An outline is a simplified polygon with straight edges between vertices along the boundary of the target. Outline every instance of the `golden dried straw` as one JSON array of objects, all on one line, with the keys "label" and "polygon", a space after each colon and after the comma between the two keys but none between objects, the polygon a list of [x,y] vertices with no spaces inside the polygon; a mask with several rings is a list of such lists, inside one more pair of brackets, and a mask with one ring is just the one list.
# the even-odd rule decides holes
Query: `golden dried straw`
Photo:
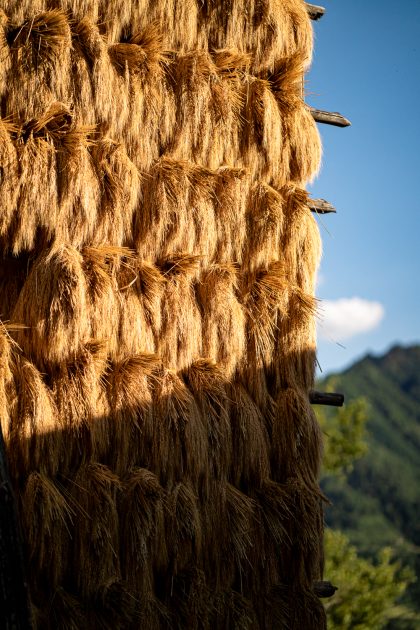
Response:
[{"label": "golden dried straw", "polygon": [[314,282],[320,251],[319,233],[309,210],[305,185],[319,169],[321,150],[318,130],[302,97],[303,76],[312,56],[312,30],[303,0],[0,0],[0,411],[0,420],[23,531],[34,626],[41,629],[120,628],[210,628],[323,630],[326,618],[311,586],[322,574],[322,498],[317,483],[322,448],[320,431],[307,399],[313,383],[316,346]]}]

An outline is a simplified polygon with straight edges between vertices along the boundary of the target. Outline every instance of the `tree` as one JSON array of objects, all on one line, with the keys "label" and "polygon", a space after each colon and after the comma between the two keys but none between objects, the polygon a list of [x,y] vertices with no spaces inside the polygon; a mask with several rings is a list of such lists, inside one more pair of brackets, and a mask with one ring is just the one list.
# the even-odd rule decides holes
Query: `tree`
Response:
[{"label": "tree", "polygon": [[325,448],[323,464],[325,474],[332,474],[341,476],[350,472],[356,459],[363,457],[368,451],[366,440],[366,424],[368,416],[368,403],[363,397],[350,402],[347,406],[334,411],[317,408],[317,416],[325,436]]},{"label": "tree", "polygon": [[375,563],[359,556],[356,549],[344,534],[338,531],[327,530],[325,538],[326,561],[325,572],[331,582],[338,587],[338,591],[325,605],[329,621],[328,626],[329,630],[378,630],[385,627],[390,620],[397,617],[412,618],[411,611],[402,606],[397,606],[397,601],[414,577],[409,568],[402,568],[399,562],[393,561],[393,553],[391,548],[384,548],[378,555]]},{"label": "tree", "polygon": [[[398,620],[402,623],[416,623],[416,615],[409,609],[397,603],[409,584],[415,579],[412,571],[393,559],[393,550],[388,547],[381,550],[374,561],[361,557],[345,535],[341,532],[327,529],[325,537],[325,553],[326,557],[325,572],[326,578],[338,587],[338,591],[325,605],[328,617],[329,630],[379,630],[386,627],[388,623]],[[325,436],[324,475],[344,476],[350,472],[354,461],[367,453],[366,434],[366,424],[368,416],[368,405],[364,399],[357,399],[335,412],[319,410],[317,414]],[[399,625],[394,627],[415,629],[417,625]]]}]

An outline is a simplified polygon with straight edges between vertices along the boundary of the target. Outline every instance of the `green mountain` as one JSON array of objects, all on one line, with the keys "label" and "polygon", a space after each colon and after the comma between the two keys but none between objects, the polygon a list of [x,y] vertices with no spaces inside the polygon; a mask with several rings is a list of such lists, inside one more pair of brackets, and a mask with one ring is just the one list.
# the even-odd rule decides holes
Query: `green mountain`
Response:
[{"label": "green mountain", "polygon": [[408,597],[420,610],[420,346],[403,347],[397,346],[381,357],[367,356],[342,373],[329,376],[319,384],[320,390],[342,392],[347,401],[361,397],[365,398],[369,404],[368,433],[369,452],[354,464],[353,470],[346,478],[326,477],[323,481],[323,489],[333,504],[326,512],[327,525],[345,532],[361,553],[372,557],[382,546],[393,546],[396,557],[414,568],[419,580],[409,589]]}]

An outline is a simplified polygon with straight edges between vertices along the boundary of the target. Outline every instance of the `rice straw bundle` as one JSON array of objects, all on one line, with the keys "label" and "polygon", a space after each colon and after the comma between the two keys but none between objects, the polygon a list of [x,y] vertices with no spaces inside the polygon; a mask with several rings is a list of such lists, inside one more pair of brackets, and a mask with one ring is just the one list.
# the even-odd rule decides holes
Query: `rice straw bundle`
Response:
[{"label": "rice straw bundle", "polygon": [[17,128],[10,119],[2,119],[0,122],[0,167],[2,175],[0,182],[0,200],[2,211],[0,221],[0,235],[3,245],[2,249],[6,252],[11,249],[8,237],[8,234],[15,216],[16,206],[19,198],[20,186],[20,175],[19,158],[17,150],[12,138],[12,134],[16,134]]},{"label": "rice straw bundle", "polygon": [[72,42],[73,48],[71,62],[72,79],[73,83],[71,96],[78,120],[84,124],[97,124],[103,134],[111,136],[114,141],[119,142],[122,137],[123,129],[130,116],[130,83],[128,74],[122,73],[114,65],[112,56],[102,35],[98,24],[86,14],[81,19],[72,24]]},{"label": "rice straw bundle", "polygon": [[131,244],[132,236],[132,225],[139,194],[140,180],[138,170],[128,157],[122,146],[104,137],[103,139],[93,144],[90,157],[96,171],[100,189],[99,214],[96,224],[97,233],[90,239],[100,244],[109,243],[119,246]]},{"label": "rice straw bundle", "polygon": [[169,69],[172,89],[175,98],[177,123],[174,129],[174,135],[169,146],[172,155],[178,159],[186,159],[191,158],[195,161],[203,162],[203,157],[207,152],[212,139],[213,125],[212,107],[213,103],[212,94],[212,87],[219,79],[216,68],[210,55],[202,50],[188,52],[183,55],[177,55]]},{"label": "rice straw bundle", "polygon": [[[173,92],[169,89],[167,73],[170,66],[170,56],[163,44],[163,35],[156,24],[152,22],[144,27],[141,31],[132,33],[119,44],[111,45],[108,49],[109,56],[119,75],[125,78],[128,89],[128,115],[122,137],[128,149],[130,157],[139,169],[149,169],[153,163],[162,153],[161,147],[170,142],[175,122],[175,105]],[[139,127],[143,128],[143,133],[139,135]]]},{"label": "rice straw bundle", "polygon": [[34,14],[31,9],[31,16],[22,22],[10,23],[7,36],[10,48],[11,62],[10,69],[6,76],[6,80],[8,85],[4,111],[4,115],[17,115],[22,119],[26,120],[39,117],[46,105],[53,101],[65,102],[69,99],[70,79],[70,59],[71,37],[70,28],[66,14],[60,9],[54,9],[49,11]]},{"label": "rice straw bundle", "polygon": [[70,533],[73,528],[74,511],[57,485],[54,479],[43,473],[33,471],[28,476],[22,492],[22,501],[24,508],[23,528],[28,547],[28,559],[30,570],[38,574],[39,578],[34,588],[34,601],[42,601],[46,595],[42,591],[48,584],[48,590],[53,591],[64,579],[68,569],[70,545]]},{"label": "rice straw bundle", "polygon": [[[79,251],[69,247],[61,246],[57,249],[52,249],[42,252],[34,263],[22,289],[12,315],[12,321],[23,324],[27,327],[15,333],[16,339],[27,356],[33,358],[38,365],[44,367],[47,362],[59,363],[75,355],[81,347],[90,337],[90,322],[87,316],[87,286],[82,264],[83,260]],[[45,338],[49,340],[48,344],[45,343]]]},{"label": "rice straw bundle", "polygon": [[232,403],[231,411],[232,425],[232,439],[236,447],[236,452],[232,462],[232,471],[231,475],[235,486],[244,488],[259,487],[270,475],[269,446],[269,436],[265,420],[258,406],[242,384],[236,382],[227,392]]},{"label": "rice straw bundle", "polygon": [[[47,240],[52,236],[51,230],[57,222],[58,209],[57,204],[57,186],[55,162],[55,150],[53,144],[42,136],[36,137],[31,133],[26,143],[18,145],[18,155],[20,167],[19,195],[13,213],[13,218],[9,227],[9,237],[10,249],[15,255],[23,251],[30,251],[35,249],[37,234],[44,234]],[[47,211],[51,217],[50,222],[45,222]]]},{"label": "rice straw bundle", "polygon": [[258,268],[263,268],[268,266],[272,259],[272,252],[279,252],[279,256],[283,254],[280,249],[283,232],[284,215],[283,206],[284,202],[282,196],[278,191],[264,183],[258,182],[251,190],[248,198],[247,215],[247,230],[253,234],[253,239],[247,239],[247,250],[245,256],[245,262],[251,272],[255,272]]},{"label": "rice straw bundle", "polygon": [[104,246],[98,247],[87,247],[82,250],[83,257],[82,266],[86,287],[86,315],[90,320],[90,336],[95,339],[106,340],[108,354],[112,357],[117,356],[120,340],[120,319],[119,314],[120,298],[116,279],[112,266],[121,264],[121,259],[130,258],[132,252],[123,248]]},{"label": "rice straw bundle", "polygon": [[185,0],[181,3],[174,0],[162,0],[162,2],[155,2],[151,0],[138,0],[134,3],[128,3],[123,0],[118,0],[110,6],[107,0],[99,0],[100,19],[104,24],[107,37],[112,41],[116,41],[126,38],[128,34],[134,34],[139,32],[153,24],[158,24],[165,35],[165,43],[168,49],[184,51],[195,47],[197,36],[199,3],[194,0]]},{"label": "rice straw bundle", "polygon": [[97,113],[98,109],[102,110],[104,106],[115,95],[102,95],[104,83],[111,84],[115,89],[114,69],[108,61],[108,51],[95,20],[90,18],[88,14],[82,14],[80,18],[74,21],[71,32],[72,40],[71,61],[72,101],[79,120],[85,124],[92,124],[97,122]]},{"label": "rice straw bundle", "polygon": [[0,94],[3,95],[4,90],[6,86],[5,81],[10,65],[11,61],[10,56],[10,51],[7,40],[7,35],[8,17],[1,8],[0,11],[0,80]]},{"label": "rice straw bundle", "polygon": [[[198,462],[205,461],[207,468],[204,472],[200,470],[199,480],[204,483],[203,494],[208,495],[209,490],[208,485],[213,478],[220,479],[227,479],[231,465],[232,452],[231,451],[232,429],[229,419],[229,411],[230,403],[227,395],[223,372],[216,364],[207,359],[200,359],[191,364],[188,368],[182,372],[182,377],[198,408],[199,413],[200,425],[204,425],[206,440],[206,450],[202,454],[197,447],[196,452],[199,457]],[[194,431],[199,436],[198,428]]]},{"label": "rice straw bundle", "polygon": [[[63,440],[56,443],[56,448],[50,452],[50,458],[61,473],[66,476],[78,466],[85,458],[88,452],[90,457],[94,457],[98,452],[104,457],[108,456],[112,436],[110,423],[107,419],[109,415],[109,408],[103,395],[104,387],[103,381],[105,373],[106,365],[103,346],[96,342],[90,342],[80,349],[79,353],[74,359],[60,365],[59,369],[53,372],[50,377],[50,386],[57,409],[62,429]],[[78,440],[84,440],[86,451],[81,451],[78,445]]]},{"label": "rice straw bundle", "polygon": [[243,156],[244,166],[250,169],[255,178],[271,181],[273,172],[278,180],[288,180],[289,162],[281,159],[284,153],[284,142],[288,148],[288,138],[283,132],[283,122],[280,109],[267,80],[251,76],[247,86],[243,113],[244,127],[241,139],[241,152]]},{"label": "rice straw bundle", "polygon": [[7,329],[0,320],[0,424],[4,440],[8,440],[12,429],[10,419],[10,400],[15,395],[15,391],[11,366],[13,346],[13,342],[10,337]]},{"label": "rice straw bundle", "polygon": [[[310,112],[302,100],[302,80],[305,58],[301,51],[292,55],[279,59],[272,71],[268,75],[268,79],[272,93],[276,100],[280,111],[283,125],[283,137],[288,138],[288,142],[283,144],[282,162],[288,164],[287,181],[302,182],[312,180],[317,173],[321,158],[321,147],[319,135],[316,127],[313,122]],[[273,183],[280,188],[285,182],[281,173],[273,172]]]},{"label": "rice straw bundle", "polygon": [[324,612],[311,587],[322,574],[322,496],[316,483],[322,449],[320,431],[308,401],[315,361],[314,282],[320,251],[319,235],[307,205],[306,181],[317,174],[321,153],[318,130],[302,97],[302,80],[312,54],[312,31],[303,0],[114,0],[0,0],[0,418],[25,541],[25,555],[35,628],[49,629],[116,628],[260,629],[323,630]]},{"label": "rice straw bundle", "polygon": [[165,158],[156,162],[145,179],[143,190],[142,211],[137,213],[135,229],[136,247],[143,256],[148,257],[155,255],[160,256],[166,254],[168,250],[172,253],[180,249],[183,243],[182,238],[184,238],[186,247],[193,247],[195,236],[194,224],[192,216],[188,217],[188,196],[190,184],[190,165],[186,162]]},{"label": "rice straw bundle", "polygon": [[[68,133],[66,133],[56,151],[57,185],[57,201],[59,217],[55,225],[53,235],[60,242],[67,242],[76,247],[80,247],[86,243],[90,243],[98,238],[98,224],[101,218],[99,201],[101,193],[101,180],[92,162],[91,151],[95,130],[93,126],[83,125],[77,126],[74,121]],[[43,216],[43,222],[48,225],[52,215]]]},{"label": "rice straw bundle", "polygon": [[203,314],[203,328],[202,332],[203,344],[203,354],[221,366],[226,372],[227,376],[231,376],[240,363],[244,353],[245,345],[245,313],[237,298],[237,269],[232,265],[215,265],[208,268],[205,274],[203,274],[199,288],[200,303]]},{"label": "rice straw bundle", "polygon": [[303,453],[317,452],[320,447],[320,434],[305,395],[296,388],[289,388],[282,391],[278,398],[276,411],[277,415],[272,425],[271,434],[271,446],[273,455],[276,459],[276,478],[282,482],[293,477],[297,477],[309,482],[317,477],[319,470],[319,463],[317,458],[303,457]]},{"label": "rice straw bundle", "polygon": [[11,420],[11,430],[9,438],[13,456],[9,462],[15,473],[24,476],[26,471],[34,469],[50,474],[55,474],[58,468],[57,463],[51,456],[53,450],[63,446],[54,434],[55,429],[60,424],[60,420],[51,391],[45,383],[39,371],[28,361],[19,357],[12,368],[14,383],[16,390],[14,400],[10,406]]},{"label": "rice straw bundle", "polygon": [[214,263],[228,264],[242,262],[246,238],[246,222],[245,218],[246,206],[246,200],[249,188],[249,176],[245,169],[226,167],[217,169],[217,181],[214,193],[214,206],[217,235],[217,249],[213,258]]},{"label": "rice straw bundle", "polygon": [[152,410],[152,401],[154,378],[154,374],[159,367],[159,361],[155,354],[142,354],[133,356],[120,362],[114,362],[106,376],[107,388],[113,432],[112,447],[109,452],[109,460],[118,474],[123,474],[131,465],[145,466],[150,465],[150,451],[154,430]]},{"label": "rice straw bundle", "polygon": [[248,353],[248,361],[252,362],[256,368],[270,365],[277,336],[278,320],[288,315],[289,286],[282,263],[274,260],[267,269],[259,269],[255,275],[255,279],[247,296],[248,322],[248,338],[249,342]]},{"label": "rice straw bundle", "polygon": [[211,141],[204,159],[205,163],[211,168],[216,168],[222,164],[231,164],[235,162],[238,154],[243,124],[242,112],[245,98],[244,86],[249,70],[251,59],[249,55],[242,53],[235,49],[224,48],[211,51],[213,61],[219,79],[212,84],[212,103],[213,129]]},{"label": "rice straw bundle", "polygon": [[[209,465],[208,459],[210,455],[208,445],[210,428],[206,425],[209,421],[195,399],[194,392],[190,390],[182,377],[169,370],[165,370],[160,375],[154,388],[153,397],[155,415],[150,436],[150,451],[147,456],[148,467],[155,471],[159,476],[161,482],[170,487],[184,477],[200,484],[205,488]],[[145,435],[147,441],[149,436]]]},{"label": "rice straw bundle", "polygon": [[199,263],[199,257],[181,253],[163,261],[159,264],[166,280],[166,284],[162,300],[162,325],[159,345],[157,350],[165,364],[174,369],[181,369],[191,364],[194,360],[202,355],[202,322],[193,283],[194,279],[198,273]]},{"label": "rice straw bundle", "polygon": [[283,55],[291,55],[297,51],[301,52],[309,63],[312,53],[312,34],[303,3],[290,0],[252,0],[248,2],[241,0],[231,0],[227,3],[219,0],[205,0],[200,3],[203,21],[200,42],[203,46],[206,39],[210,47],[218,48],[223,46],[236,47],[240,50],[252,55],[254,71],[262,71],[271,68],[279,57]]},{"label": "rice straw bundle", "polygon": [[155,587],[153,569],[162,569],[166,566],[168,561],[165,531],[165,493],[156,476],[148,470],[143,468],[133,468],[128,475],[124,483],[124,496],[121,504],[123,516],[121,526],[121,540],[125,542],[122,546],[121,568],[122,576],[130,587],[152,598]]},{"label": "rice straw bundle", "polygon": [[[71,500],[75,504],[74,533],[71,550],[71,560],[74,566],[73,573],[76,587],[83,597],[96,596],[112,578],[118,578],[120,574],[119,555],[114,551],[118,549],[119,537],[119,522],[117,506],[117,498],[122,486],[119,479],[107,466],[94,462],[82,464],[76,473],[69,488]],[[83,573],[76,569],[83,564]]]},{"label": "rice straw bundle", "polygon": [[202,535],[200,511],[198,505],[198,499],[191,482],[187,481],[175,484],[168,493],[167,500],[167,544],[168,554],[170,561],[174,565],[175,573],[181,572],[197,561],[201,554]]}]

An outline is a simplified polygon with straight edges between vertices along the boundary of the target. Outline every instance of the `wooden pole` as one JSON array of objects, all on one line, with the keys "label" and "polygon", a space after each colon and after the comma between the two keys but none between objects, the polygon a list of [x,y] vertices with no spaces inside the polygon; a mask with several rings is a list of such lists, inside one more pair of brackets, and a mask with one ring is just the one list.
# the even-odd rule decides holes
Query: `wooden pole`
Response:
[{"label": "wooden pole", "polygon": [[321,6],[315,5],[308,3],[306,3],[307,12],[308,12],[310,19],[315,20],[319,20],[325,13],[325,8]]},{"label": "wooden pole", "polygon": [[23,552],[15,500],[8,473],[3,436],[0,426],[0,626],[1,630],[31,630],[32,626],[27,585],[24,568]]},{"label": "wooden pole", "polygon": [[338,589],[332,583],[328,581],[318,581],[313,584],[313,589],[316,595],[321,598],[332,597]]},{"label": "wooden pole", "polygon": [[309,209],[314,213],[321,214],[336,213],[335,207],[327,201],[323,199],[309,199],[308,204]]},{"label": "wooden pole", "polygon": [[313,108],[310,108],[310,111],[315,121],[322,123],[340,127],[347,127],[351,125],[351,122],[343,116],[337,112],[330,112]]},{"label": "wooden pole", "polygon": [[311,404],[316,404],[332,406],[337,406],[341,407],[344,403],[344,395],[339,393],[328,393],[316,391],[309,391],[309,399]]}]

